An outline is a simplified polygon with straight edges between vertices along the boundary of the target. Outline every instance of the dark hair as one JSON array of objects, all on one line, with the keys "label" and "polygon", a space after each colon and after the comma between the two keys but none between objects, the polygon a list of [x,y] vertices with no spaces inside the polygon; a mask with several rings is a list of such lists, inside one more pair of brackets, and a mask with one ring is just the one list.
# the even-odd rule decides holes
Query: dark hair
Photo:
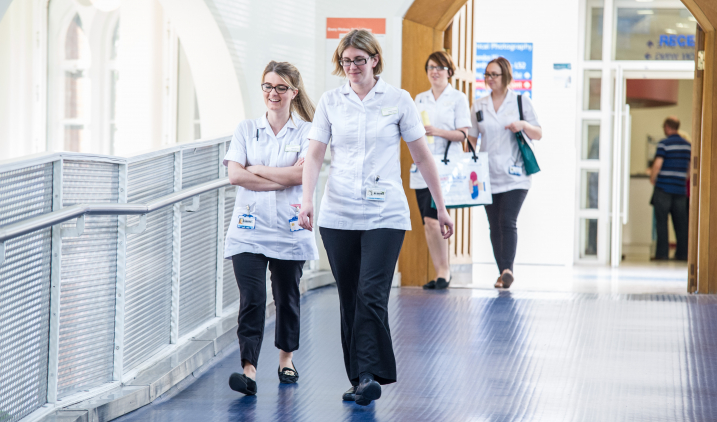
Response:
[{"label": "dark hair", "polygon": [[431,54],[426,61],[425,66],[425,71],[428,72],[428,62],[432,60],[440,66],[448,68],[448,76],[449,78],[453,76],[455,72],[455,66],[450,55],[443,51],[436,51]]},{"label": "dark hair", "polygon": [[497,57],[489,62],[486,66],[486,72],[488,65],[493,63],[497,64],[501,69],[502,76],[501,80],[503,84],[506,88],[509,88],[512,81],[513,81],[512,70],[511,64],[508,60],[503,57]]},{"label": "dark hair", "polygon": [[662,126],[666,126],[676,131],[679,130],[680,125],[680,121],[677,117],[673,116],[669,116],[671,117],[666,118]]}]

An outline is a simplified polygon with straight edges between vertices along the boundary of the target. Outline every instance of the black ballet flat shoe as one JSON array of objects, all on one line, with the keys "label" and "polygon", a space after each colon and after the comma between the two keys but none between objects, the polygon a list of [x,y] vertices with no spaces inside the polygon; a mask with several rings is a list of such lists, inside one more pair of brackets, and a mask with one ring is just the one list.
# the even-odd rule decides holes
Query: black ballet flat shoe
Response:
[{"label": "black ballet flat shoe", "polygon": [[514,276],[510,273],[504,273],[500,276],[500,280],[502,281],[502,287],[506,289],[508,289],[514,281]]},{"label": "black ballet flat shoe", "polygon": [[423,285],[423,289],[435,289],[436,287],[436,280],[432,280],[427,283]]},{"label": "black ballet flat shoe", "polygon": [[239,392],[246,395],[255,395],[257,392],[257,385],[256,381],[250,378],[243,374],[233,373],[229,379],[229,385],[232,390]]},{"label": "black ballet flat shoe", "polygon": [[356,399],[356,392],[357,386],[353,386],[345,392],[343,393],[342,398],[343,401],[355,401]]},{"label": "black ballet flat shoe", "polygon": [[292,360],[292,364],[293,368],[284,367],[283,369],[279,367],[278,374],[279,379],[281,384],[293,384],[297,382],[299,378],[298,372],[295,367]]},{"label": "black ballet flat shoe", "polygon": [[442,278],[437,278],[435,286],[435,289],[438,290],[447,289],[452,279],[452,275],[447,282],[446,279]]},{"label": "black ballet flat shoe", "polygon": [[373,379],[372,374],[367,374],[361,377],[361,381],[355,392],[355,403],[362,406],[367,406],[374,400],[381,398],[381,387],[379,383]]}]

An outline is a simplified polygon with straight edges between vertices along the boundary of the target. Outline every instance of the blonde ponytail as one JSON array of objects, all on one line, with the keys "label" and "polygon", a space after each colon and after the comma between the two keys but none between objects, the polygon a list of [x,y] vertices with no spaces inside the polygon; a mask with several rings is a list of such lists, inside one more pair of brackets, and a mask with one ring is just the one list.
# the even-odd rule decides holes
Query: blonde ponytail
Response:
[{"label": "blonde ponytail", "polygon": [[281,62],[271,61],[266,67],[262,75],[262,84],[266,75],[271,72],[275,73],[284,80],[291,89],[298,90],[297,96],[292,100],[290,108],[291,113],[296,113],[307,122],[312,122],[314,116],[315,108],[314,104],[308,96],[302,78],[298,69],[293,65],[287,62]]}]

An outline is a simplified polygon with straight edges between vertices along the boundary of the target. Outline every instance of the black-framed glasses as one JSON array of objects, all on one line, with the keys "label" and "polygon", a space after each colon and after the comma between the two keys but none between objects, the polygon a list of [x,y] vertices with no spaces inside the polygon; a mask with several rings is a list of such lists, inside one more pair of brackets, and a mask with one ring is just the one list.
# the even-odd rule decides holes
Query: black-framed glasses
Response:
[{"label": "black-framed glasses", "polygon": [[261,85],[263,91],[269,93],[274,89],[279,94],[283,94],[287,92],[290,88],[289,86],[279,84],[281,85],[272,86],[272,85],[268,83],[265,83]]},{"label": "black-framed glasses", "polygon": [[427,66],[427,68],[428,71],[439,70],[444,70],[448,71],[449,69],[448,67],[442,66],[434,66],[431,65]]},{"label": "black-framed glasses", "polygon": [[502,76],[502,73],[484,73],[485,80],[486,79],[494,79],[499,77]]},{"label": "black-framed glasses", "polygon": [[347,59],[348,58],[343,58],[339,60],[339,64],[344,67],[349,67],[352,63],[356,65],[356,66],[360,66],[365,65],[368,61],[370,59],[376,56],[372,55],[367,58],[363,57],[359,57],[353,60]]}]

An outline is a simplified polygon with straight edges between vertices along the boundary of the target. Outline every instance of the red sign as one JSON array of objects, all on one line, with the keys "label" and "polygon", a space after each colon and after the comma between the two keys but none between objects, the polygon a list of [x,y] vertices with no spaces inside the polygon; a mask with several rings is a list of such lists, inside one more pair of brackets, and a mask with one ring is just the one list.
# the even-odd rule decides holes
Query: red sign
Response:
[{"label": "red sign", "polygon": [[375,35],[386,35],[386,20],[383,18],[327,18],[326,33],[326,39],[339,39],[341,34],[345,34],[354,29],[365,29],[371,32]]}]

